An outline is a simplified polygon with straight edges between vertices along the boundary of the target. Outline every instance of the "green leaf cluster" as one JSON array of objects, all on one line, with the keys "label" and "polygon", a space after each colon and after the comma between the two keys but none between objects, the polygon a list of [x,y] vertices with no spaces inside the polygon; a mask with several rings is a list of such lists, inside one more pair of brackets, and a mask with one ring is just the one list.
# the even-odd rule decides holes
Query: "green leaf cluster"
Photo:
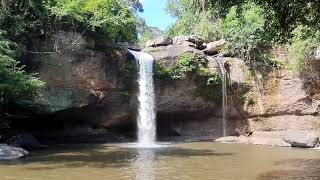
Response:
[{"label": "green leaf cluster", "polygon": [[299,26],[292,32],[293,36],[292,41],[288,46],[290,68],[293,72],[298,73],[302,71],[306,65],[309,59],[310,60],[314,54],[313,53],[315,49],[316,48],[320,46],[320,30],[316,30],[315,33],[311,28],[304,26],[300,25],[302,26]]},{"label": "green leaf cluster", "polygon": [[137,21],[133,11],[143,11],[141,3],[136,0],[63,0],[1,0],[0,7],[0,21],[1,29],[8,32],[7,37],[11,40],[13,40],[18,43],[24,43],[34,36],[49,35],[55,31],[57,27],[71,27],[81,33],[90,30],[97,31],[113,41],[120,41],[135,42],[137,39],[137,29],[136,27]]},{"label": "green leaf cluster", "polygon": [[179,59],[174,67],[166,67],[162,65],[157,63],[155,67],[156,71],[156,76],[160,77],[161,78],[180,79],[184,78],[184,77],[192,74],[196,74],[201,80],[201,81],[205,81],[204,85],[210,86],[214,86],[220,84],[221,80],[221,78],[219,74],[211,74],[208,68],[208,59],[201,53],[196,53],[186,52],[179,57]]},{"label": "green leaf cluster", "polygon": [[250,3],[240,9],[238,6],[233,6],[228,13],[225,18],[221,19],[218,24],[221,33],[221,37],[227,40],[226,50],[234,55],[238,56],[244,59],[253,60],[258,57],[262,50],[264,46],[267,46],[269,42],[267,34],[264,29],[266,21],[263,13],[263,9],[259,6],[253,3]]},{"label": "green leaf cluster", "polygon": [[182,35],[197,35],[203,38],[208,41],[218,40],[218,30],[216,26],[211,22],[213,18],[210,12],[200,12],[186,11],[185,13],[181,15],[181,16],[174,25],[170,26],[167,31],[167,34],[172,37]]},{"label": "green leaf cluster", "polygon": [[179,79],[191,73],[195,72],[202,67],[207,66],[208,61],[204,55],[200,53],[196,53],[186,52],[179,57],[179,60],[177,64],[176,65],[174,73],[175,72],[174,78],[176,79]]},{"label": "green leaf cluster", "polygon": [[164,66],[160,64],[156,64],[155,69],[156,67],[156,75],[159,77],[165,78],[165,77],[173,79],[180,79],[192,73],[196,72],[203,67],[207,66],[208,61],[204,55],[200,53],[196,53],[186,52],[179,57],[179,59],[174,67],[164,67]]},{"label": "green leaf cluster", "polygon": [[86,27],[89,27],[93,30],[100,30],[112,40],[115,41],[124,41],[133,42],[137,40],[136,19],[131,11],[127,7],[123,6],[115,0],[56,0],[56,5],[51,8],[53,14],[57,16],[58,20],[61,21],[69,18],[73,23],[82,25]]},{"label": "green leaf cluster", "polygon": [[192,76],[198,85],[197,91],[196,93],[200,96],[204,97],[208,100],[213,100],[219,102],[221,98],[221,89],[222,81],[220,73],[210,73],[208,66],[208,59],[201,53],[195,53],[187,52],[182,54],[174,67],[166,67],[158,63],[155,64],[155,74],[157,78],[165,80],[165,82],[173,82],[169,80],[177,80],[182,79],[188,76]]},{"label": "green leaf cluster", "polygon": [[50,15],[50,9],[46,8],[54,4],[53,0],[41,0],[43,1],[37,0],[1,0],[0,7],[0,23],[1,29],[7,32],[6,36],[11,40],[13,40],[18,43],[22,42],[27,41],[31,34],[44,35],[52,28],[53,20]]},{"label": "green leaf cluster", "polygon": [[38,94],[40,89],[44,86],[44,83],[37,78],[34,74],[29,74],[25,71],[23,66],[19,66],[19,62],[13,59],[14,55],[13,48],[14,44],[3,37],[4,32],[0,30],[0,106],[11,103],[18,103],[22,101],[32,101],[34,97]]}]

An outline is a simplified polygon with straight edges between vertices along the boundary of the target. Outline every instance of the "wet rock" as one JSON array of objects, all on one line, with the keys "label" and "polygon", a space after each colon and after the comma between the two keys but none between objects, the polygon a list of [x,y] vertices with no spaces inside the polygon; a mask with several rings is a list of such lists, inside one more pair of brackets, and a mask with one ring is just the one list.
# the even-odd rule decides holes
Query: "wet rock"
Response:
[{"label": "wet rock", "polygon": [[15,160],[28,155],[29,153],[25,150],[21,148],[16,147],[12,147],[5,144],[0,144],[0,161],[11,160]]},{"label": "wet rock", "polygon": [[29,150],[39,149],[42,148],[47,147],[43,145],[32,135],[27,133],[23,133],[25,134],[20,134],[11,138],[7,141],[11,146],[23,148]]},{"label": "wet rock", "polygon": [[220,50],[222,50],[226,43],[226,41],[224,40],[218,40],[220,41],[211,42],[206,45],[207,46],[206,49],[203,50],[206,54],[211,55],[217,54]]},{"label": "wet rock", "polygon": [[303,130],[288,130],[286,133],[284,138],[283,139],[287,142],[293,147],[309,148],[313,148],[319,145],[319,138],[314,132]]},{"label": "wet rock", "polygon": [[158,37],[154,39],[147,41],[145,46],[148,47],[152,47],[165,46],[173,44],[173,39],[171,37],[161,36],[159,37]]}]

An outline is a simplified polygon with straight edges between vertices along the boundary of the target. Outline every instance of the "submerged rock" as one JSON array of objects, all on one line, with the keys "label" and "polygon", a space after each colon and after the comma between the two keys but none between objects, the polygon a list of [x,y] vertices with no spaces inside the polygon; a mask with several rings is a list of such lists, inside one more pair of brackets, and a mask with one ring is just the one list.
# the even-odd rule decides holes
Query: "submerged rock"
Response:
[{"label": "submerged rock", "polygon": [[159,37],[158,37],[154,39],[147,41],[146,46],[147,47],[152,47],[165,46],[173,44],[173,39],[171,37],[161,36]]},{"label": "submerged rock", "polygon": [[28,155],[30,154],[25,150],[21,148],[13,147],[9,146],[6,144],[0,144],[0,161],[7,160],[15,160]]},{"label": "submerged rock", "polygon": [[288,130],[286,133],[284,138],[283,139],[290,144],[291,144],[292,147],[313,148],[319,146],[319,138],[314,132],[303,130]]}]

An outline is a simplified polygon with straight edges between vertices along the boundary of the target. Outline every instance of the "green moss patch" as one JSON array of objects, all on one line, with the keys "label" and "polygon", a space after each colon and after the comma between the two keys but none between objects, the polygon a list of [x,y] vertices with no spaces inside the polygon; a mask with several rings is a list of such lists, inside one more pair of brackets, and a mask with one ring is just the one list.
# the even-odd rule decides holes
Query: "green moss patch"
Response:
[{"label": "green moss patch", "polygon": [[166,67],[156,62],[155,69],[155,75],[157,79],[166,81],[171,80],[177,80],[182,79],[187,77],[191,77],[195,80],[198,85],[197,94],[195,95],[204,97],[208,100],[212,100],[219,101],[221,98],[221,88],[222,84],[221,83],[222,79],[220,74],[216,73],[210,73],[208,66],[208,60],[203,53],[196,53],[186,52],[180,56],[175,66],[171,67]]}]

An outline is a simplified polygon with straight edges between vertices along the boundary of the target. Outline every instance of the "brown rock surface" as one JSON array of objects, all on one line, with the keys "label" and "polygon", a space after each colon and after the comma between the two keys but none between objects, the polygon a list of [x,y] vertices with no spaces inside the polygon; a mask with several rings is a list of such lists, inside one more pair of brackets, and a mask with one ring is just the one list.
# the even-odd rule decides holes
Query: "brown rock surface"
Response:
[{"label": "brown rock surface", "polygon": [[152,47],[165,46],[173,44],[173,41],[171,37],[163,36],[161,36],[154,39],[150,39],[152,40],[147,41],[145,46],[148,47]]}]

